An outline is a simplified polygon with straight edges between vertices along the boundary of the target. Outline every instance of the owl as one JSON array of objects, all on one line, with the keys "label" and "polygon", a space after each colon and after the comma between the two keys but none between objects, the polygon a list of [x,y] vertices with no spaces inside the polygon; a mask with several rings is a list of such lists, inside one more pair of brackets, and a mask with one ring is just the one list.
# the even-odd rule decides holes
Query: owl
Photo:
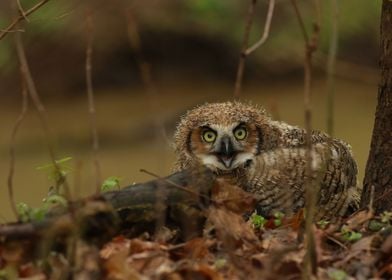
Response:
[{"label": "owl", "polygon": [[[306,169],[306,133],[304,129],[281,122],[272,120],[262,107],[235,101],[231,102],[204,104],[190,111],[180,120],[175,133],[175,146],[177,158],[175,166],[176,171],[182,170],[203,165],[214,172],[217,177],[239,186],[246,191],[253,193],[257,200],[257,213],[266,216],[272,216],[274,212],[295,213],[305,206],[305,185],[308,179]],[[312,148],[311,152],[311,186],[315,189],[317,196],[317,218],[338,217],[347,214],[348,209],[355,209],[358,205],[361,190],[357,184],[357,167],[352,155],[350,146],[343,141],[333,138],[322,132],[312,130],[311,135]]]}]

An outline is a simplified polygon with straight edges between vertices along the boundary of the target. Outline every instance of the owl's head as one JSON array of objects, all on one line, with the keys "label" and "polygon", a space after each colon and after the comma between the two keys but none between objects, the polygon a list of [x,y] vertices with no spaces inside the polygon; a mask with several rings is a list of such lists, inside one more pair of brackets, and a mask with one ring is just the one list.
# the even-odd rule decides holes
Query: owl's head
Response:
[{"label": "owl's head", "polygon": [[176,150],[178,158],[177,163],[177,169],[183,169],[195,163],[200,163],[214,171],[231,171],[241,166],[245,166],[253,160],[256,155],[266,148],[265,141],[270,129],[270,120],[263,109],[248,104],[237,102],[227,102],[223,103],[215,103],[205,104],[190,111],[182,118],[177,128],[175,135],[175,140]]}]

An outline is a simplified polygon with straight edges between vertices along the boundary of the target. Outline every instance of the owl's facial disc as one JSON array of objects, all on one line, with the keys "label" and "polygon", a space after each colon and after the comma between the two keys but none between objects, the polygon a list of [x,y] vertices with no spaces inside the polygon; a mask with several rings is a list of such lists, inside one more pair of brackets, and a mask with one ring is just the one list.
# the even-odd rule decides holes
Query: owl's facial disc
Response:
[{"label": "owl's facial disc", "polygon": [[200,136],[203,144],[196,149],[195,153],[202,163],[213,170],[220,170],[229,171],[247,163],[254,156],[253,149],[249,149],[249,143],[247,137],[249,136],[249,132],[247,128],[244,124],[237,124],[239,123],[227,126],[215,125],[204,126],[200,128]]}]

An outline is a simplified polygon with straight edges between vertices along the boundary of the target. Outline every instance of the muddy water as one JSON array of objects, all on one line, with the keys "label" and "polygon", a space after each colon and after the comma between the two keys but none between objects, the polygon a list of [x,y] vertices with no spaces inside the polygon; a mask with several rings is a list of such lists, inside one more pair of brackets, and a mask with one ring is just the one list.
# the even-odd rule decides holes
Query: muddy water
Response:
[{"label": "muddy water", "polygon": [[[174,155],[171,145],[171,136],[178,117],[194,105],[209,101],[227,100],[232,92],[231,86],[199,82],[192,85],[167,85],[160,87],[157,103],[148,101],[142,90],[122,90],[97,94],[98,129],[101,142],[99,156],[102,169],[102,177],[115,176],[121,177],[121,185],[152,179],[149,175],[139,172],[141,168],[163,175],[170,173]],[[67,178],[76,197],[94,192],[94,174],[91,158],[89,124],[84,93],[80,97],[69,100],[46,100],[53,144],[58,158],[69,156],[73,158],[69,165],[72,170]],[[335,119],[335,135],[351,144],[358,163],[361,181],[368,153],[376,101],[377,87],[375,83],[344,80],[338,80],[336,86]],[[50,162],[41,127],[34,110],[30,110],[18,134],[16,144],[16,164],[14,184],[16,200],[25,202],[33,206],[38,206],[45,195],[50,184],[46,173],[35,168]],[[244,91],[243,98],[264,105],[275,117],[290,123],[303,126],[302,85],[300,81],[267,85],[247,86]],[[0,127],[0,222],[12,220],[6,188],[6,183],[9,166],[9,158],[8,154],[10,133],[19,110],[18,104],[2,104],[0,108],[1,112]],[[326,130],[326,92],[324,82],[315,82],[313,90],[313,126],[317,129]],[[164,123],[167,136],[157,135],[154,123]]]}]

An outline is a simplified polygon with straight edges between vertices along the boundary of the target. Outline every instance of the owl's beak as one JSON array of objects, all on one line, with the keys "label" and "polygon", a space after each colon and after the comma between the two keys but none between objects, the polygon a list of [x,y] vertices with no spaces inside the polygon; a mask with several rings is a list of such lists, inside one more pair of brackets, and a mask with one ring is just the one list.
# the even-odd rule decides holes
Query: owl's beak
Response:
[{"label": "owl's beak", "polygon": [[217,156],[219,160],[223,163],[226,168],[228,168],[230,167],[232,163],[234,158],[235,158],[236,152],[231,141],[229,137],[224,137],[221,139],[220,148],[218,152],[217,151]]}]

